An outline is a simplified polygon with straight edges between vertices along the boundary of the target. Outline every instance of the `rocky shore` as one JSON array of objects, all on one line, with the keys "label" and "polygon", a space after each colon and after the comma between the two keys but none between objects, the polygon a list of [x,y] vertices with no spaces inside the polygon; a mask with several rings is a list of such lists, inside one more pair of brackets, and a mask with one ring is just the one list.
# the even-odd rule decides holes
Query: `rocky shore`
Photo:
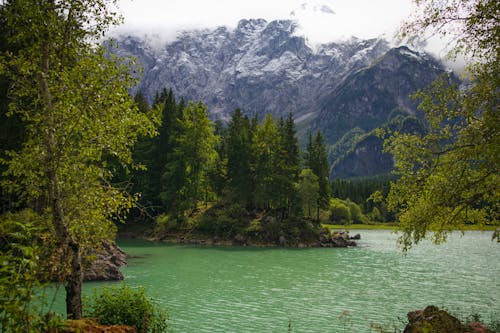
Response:
[{"label": "rocky shore", "polygon": [[[216,246],[245,246],[268,247],[283,247],[300,248],[321,247],[336,248],[357,246],[356,240],[358,240],[362,237],[358,234],[351,237],[347,231],[340,231],[331,233],[325,231],[320,234],[318,238],[310,241],[298,240],[290,240],[281,235],[275,242],[259,242],[253,241],[240,235],[236,235],[233,239],[222,239],[218,237],[207,237],[182,234],[166,234],[159,237],[155,237],[149,240],[180,244]],[[84,281],[112,281],[123,280],[123,275],[119,268],[127,264],[127,256],[125,252],[117,246],[116,242],[108,241],[103,241],[99,250],[94,255],[96,259],[84,264]]]},{"label": "rocky shore", "polygon": [[475,321],[464,324],[461,321],[444,310],[441,310],[435,306],[430,305],[425,308],[426,309],[409,312],[407,315],[408,319],[408,323],[402,333],[440,333],[444,332],[449,333],[496,333],[487,327],[482,322]]},{"label": "rocky shore", "polygon": [[175,244],[202,245],[211,246],[244,246],[267,247],[282,247],[301,248],[324,247],[332,248],[351,247],[357,246],[356,240],[361,239],[361,235],[357,234],[351,237],[347,231],[337,231],[332,233],[324,231],[320,234],[318,238],[310,240],[287,239],[285,236],[281,236],[274,242],[266,242],[256,241],[238,234],[233,239],[223,239],[217,236],[213,237],[199,235],[172,233],[168,233],[154,237],[150,240]]}]

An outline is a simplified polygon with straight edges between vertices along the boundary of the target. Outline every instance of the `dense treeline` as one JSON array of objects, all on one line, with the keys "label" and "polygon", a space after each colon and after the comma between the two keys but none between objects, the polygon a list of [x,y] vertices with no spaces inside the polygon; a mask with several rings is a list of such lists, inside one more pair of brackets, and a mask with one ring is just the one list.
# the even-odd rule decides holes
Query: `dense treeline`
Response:
[{"label": "dense treeline", "polygon": [[305,153],[300,151],[292,115],[275,120],[270,114],[261,121],[256,117],[250,118],[237,109],[228,124],[214,123],[208,119],[206,106],[201,102],[177,102],[171,90],[163,90],[155,99],[151,108],[139,92],[134,99],[143,113],[157,113],[161,120],[157,137],[140,139],[135,150],[135,161],[142,165],[128,175],[122,172],[115,182],[131,183],[133,191],[141,193],[139,214],[146,213],[151,217],[161,216],[177,227],[183,227],[187,219],[203,210],[213,207],[228,211],[237,206],[240,217],[263,212],[271,212],[280,222],[306,216],[317,220],[320,208],[328,209],[330,194],[326,148],[321,133],[311,135]]},{"label": "dense treeline", "polygon": [[376,191],[380,191],[385,197],[389,191],[390,187],[390,181],[395,178],[391,175],[380,175],[380,176],[357,178],[347,179],[334,179],[331,184],[331,192],[333,197],[344,199],[349,199],[362,206],[364,210],[370,210],[371,206],[367,199]]},{"label": "dense treeline", "polygon": [[[158,120],[157,136],[152,137],[146,136],[138,139],[133,155],[135,166],[126,170],[121,164],[110,159],[108,165],[114,175],[113,181],[116,186],[127,188],[139,197],[138,208],[132,210],[129,221],[160,220],[168,220],[171,225],[180,228],[191,215],[196,215],[197,210],[215,207],[219,209],[217,219],[222,211],[232,211],[236,220],[260,212],[270,212],[280,221],[301,219],[337,223],[361,223],[371,221],[387,221],[392,219],[383,203],[388,191],[390,176],[361,179],[336,179],[330,184],[328,174],[327,150],[321,132],[309,135],[305,151],[300,151],[292,115],[275,120],[269,114],[261,121],[256,117],[250,118],[237,108],[228,124],[210,121],[207,114],[207,107],[201,102],[187,102],[183,99],[177,101],[172,91],[164,89],[156,96],[151,107],[141,92],[137,93],[134,99],[140,112]],[[16,118],[6,117],[6,106],[2,111],[2,146],[13,150],[22,141],[23,125]],[[2,211],[12,209],[10,195],[2,193]],[[205,225],[204,230],[211,232],[218,227]],[[373,202],[372,194],[376,195],[378,202]],[[239,213],[235,214],[234,206]]]}]

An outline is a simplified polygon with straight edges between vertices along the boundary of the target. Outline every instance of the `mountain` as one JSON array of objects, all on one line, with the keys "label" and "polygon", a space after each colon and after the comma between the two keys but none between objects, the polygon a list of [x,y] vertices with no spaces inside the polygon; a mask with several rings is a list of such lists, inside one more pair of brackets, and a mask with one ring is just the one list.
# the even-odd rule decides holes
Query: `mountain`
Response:
[{"label": "mountain", "polygon": [[320,98],[334,90],[346,75],[369,65],[389,49],[387,42],[381,39],[361,40],[354,38],[344,43],[334,43],[322,45],[315,49],[308,45],[304,38],[295,35],[297,27],[293,21],[285,20],[268,22],[262,19],[241,20],[236,28],[232,31],[224,27],[211,30],[182,31],[174,41],[154,49],[146,39],[133,36],[121,37],[117,39],[118,46],[117,53],[123,56],[136,56],[143,69],[143,74],[138,89],[144,92],[150,101],[157,92],[165,87],[172,88],[176,95],[196,100],[201,99],[207,104],[214,119],[228,119],[233,111],[239,107],[247,113],[282,115],[292,112],[298,117],[316,110],[316,103]]},{"label": "mountain", "polygon": [[404,46],[390,49],[382,56],[374,61],[370,66],[349,74],[339,86],[320,101],[320,109],[315,120],[311,125],[313,129],[324,129],[324,134],[327,141],[335,142],[351,129],[355,127],[368,131],[381,126],[399,114],[416,115],[417,111],[418,101],[411,99],[410,95],[433,82],[436,78],[444,72],[444,68],[427,54],[413,51]]},{"label": "mountain", "polygon": [[[359,128],[355,128],[344,135],[341,140],[337,141],[335,145],[331,146],[329,153],[329,161],[331,166],[330,175],[331,179],[340,178],[368,177],[386,174],[393,168],[393,159],[391,155],[383,151],[383,146],[384,140],[377,135],[376,130],[366,133]],[[414,116],[398,115],[393,118],[382,126],[383,128],[402,133],[422,133],[426,130],[423,121]]]},{"label": "mountain", "polygon": [[[246,19],[241,21],[233,31],[225,27],[180,32],[175,40],[158,45],[147,38],[135,36],[122,36],[116,39],[117,45],[114,51],[118,55],[136,57],[143,70],[137,89],[143,91],[151,103],[157,92],[165,88],[172,88],[176,96],[194,100],[202,100],[208,107],[212,119],[228,120],[235,109],[240,108],[248,115],[258,114],[262,120],[265,114],[270,113],[275,116],[285,116],[292,111],[302,139],[311,131],[322,130],[328,144],[334,145],[354,127],[366,134],[398,115],[417,115],[416,103],[407,96],[414,91],[427,85],[445,71],[442,65],[427,54],[413,51],[405,47],[393,48],[383,39],[364,40],[353,38],[347,41],[325,44],[313,47],[308,44],[305,38],[297,35],[297,24],[290,20],[267,21],[262,19]],[[351,138],[345,141],[352,145],[358,142]],[[336,146],[344,152],[353,148]]]}]

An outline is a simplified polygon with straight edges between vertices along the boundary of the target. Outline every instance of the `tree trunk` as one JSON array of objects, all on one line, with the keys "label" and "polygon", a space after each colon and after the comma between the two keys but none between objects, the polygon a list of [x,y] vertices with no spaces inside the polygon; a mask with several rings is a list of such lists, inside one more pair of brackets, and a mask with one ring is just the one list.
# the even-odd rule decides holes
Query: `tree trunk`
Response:
[{"label": "tree trunk", "polygon": [[47,49],[47,45],[44,44],[42,67],[42,72],[38,76],[40,90],[43,98],[47,118],[46,145],[47,150],[46,163],[46,174],[48,186],[48,197],[52,211],[52,221],[56,235],[61,245],[69,251],[68,256],[71,262],[69,275],[65,277],[66,283],[66,301],[67,317],[70,319],[82,319],[82,308],[81,293],[83,277],[81,256],[79,244],[72,238],[61,201],[62,195],[59,185],[59,178],[57,172],[58,163],[57,156],[57,145],[54,133],[55,133],[54,108],[52,98],[46,77],[49,70],[49,61]]},{"label": "tree trunk", "polygon": [[67,319],[82,319],[82,301],[81,297],[83,278],[82,264],[81,257],[80,248],[77,243],[74,242],[69,245],[71,252],[71,272],[66,279],[66,283],[65,287],[66,293],[66,303]]}]

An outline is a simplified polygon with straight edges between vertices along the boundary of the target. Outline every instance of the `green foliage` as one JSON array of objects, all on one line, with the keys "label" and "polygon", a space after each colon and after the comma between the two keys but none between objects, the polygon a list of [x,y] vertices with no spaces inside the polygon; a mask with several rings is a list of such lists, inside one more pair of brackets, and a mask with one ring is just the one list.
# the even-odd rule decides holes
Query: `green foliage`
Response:
[{"label": "green foliage", "polygon": [[299,178],[299,182],[297,185],[298,192],[306,217],[312,218],[316,211],[318,207],[319,192],[319,188],[318,177],[314,174],[312,170],[306,168],[301,171]]},{"label": "green foliage", "polygon": [[220,138],[214,134],[214,125],[208,118],[206,106],[200,102],[196,104],[191,101],[187,107],[183,108],[180,116],[177,120],[177,125],[179,129],[178,135],[174,139],[172,157],[165,166],[165,172],[162,176],[162,182],[169,184],[160,195],[163,203],[172,211],[179,214],[196,209],[199,201],[207,201],[210,190],[210,182],[208,177],[209,171],[216,161],[217,155],[215,147]]},{"label": "green foliage", "polygon": [[334,179],[331,184],[332,192],[332,196],[343,200],[348,199],[362,206],[366,211],[371,209],[373,207],[372,202],[368,200],[372,194],[377,191],[386,196],[389,191],[390,185],[390,181],[395,177],[388,175],[383,176],[368,177],[348,179]]},{"label": "green foliage", "polygon": [[349,200],[342,200],[338,198],[331,198],[329,206],[329,221],[338,224],[364,224],[368,223],[368,219],[363,213],[360,207],[355,203]]},{"label": "green foliage", "polygon": [[318,203],[321,208],[327,208],[331,194],[329,179],[329,168],[326,150],[322,134],[318,131],[314,138],[310,134],[306,152],[305,155],[305,164],[307,168],[311,169],[318,178],[319,190],[319,196]]},{"label": "green foliage", "polygon": [[[393,137],[387,143],[387,149],[395,155],[397,171],[402,177],[392,185],[388,200],[390,208],[400,212],[398,217],[405,233],[401,241],[405,249],[425,237],[427,230],[434,229],[434,241],[439,242],[446,239],[446,231],[452,228],[459,228],[461,224],[498,224],[498,210],[500,177],[496,171],[499,167],[499,138],[497,131],[500,125],[499,112],[485,104],[490,100],[480,92],[463,92],[454,86],[449,86],[443,81],[437,81],[430,89],[417,95],[422,101],[420,108],[425,112],[428,123],[428,133],[424,135],[394,133]],[[479,81],[474,88],[478,89]]]},{"label": "green foliage", "polygon": [[144,288],[132,288],[123,283],[119,285],[108,287],[104,287],[100,292],[94,291],[92,300],[88,306],[87,315],[92,318],[96,318],[99,323],[106,325],[129,325],[137,328],[138,332],[148,332],[155,333],[166,332],[168,327],[168,317],[166,311],[160,307],[162,306],[146,295]]},{"label": "green foliage", "polygon": [[351,214],[349,207],[345,202],[341,200],[336,198],[332,198],[331,200],[330,198],[330,216],[329,220],[335,223],[342,224],[350,224],[352,219]]},{"label": "green foliage", "polygon": [[228,128],[228,134],[226,139],[227,159],[227,170],[228,196],[230,200],[234,200],[243,204],[249,207],[253,204],[253,180],[250,176],[252,169],[252,151],[253,133],[251,127],[249,118],[246,116],[242,116],[241,112],[238,108],[234,113]]},{"label": "green foliage", "polygon": [[71,263],[65,278],[68,301],[68,317],[81,317],[81,255],[104,238],[112,237],[115,229],[112,220],[128,212],[136,198],[128,194],[125,188],[112,186],[113,174],[109,167],[110,159],[126,165],[132,165],[132,150],[139,135],[152,135],[155,127],[147,115],[138,111],[128,91],[135,81],[132,74],[131,62],[108,54],[104,47],[98,46],[103,35],[110,25],[120,21],[109,2],[100,0],[80,1],[71,0],[42,2],[30,0],[3,1],[0,8],[9,32],[9,44],[19,46],[0,55],[0,71],[9,78],[9,114],[19,117],[26,126],[25,140],[17,151],[8,151],[3,161],[7,166],[1,186],[18,196],[21,204],[28,205],[36,202],[38,211],[51,214],[53,230],[67,256],[61,263]]},{"label": "green foliage", "polygon": [[[390,208],[399,212],[398,218],[404,232],[400,242],[405,250],[425,237],[429,230],[435,230],[433,240],[437,242],[445,241],[448,230],[459,228],[462,224],[499,225],[500,179],[498,171],[500,167],[500,137],[498,133],[500,126],[500,115],[498,111],[500,67],[498,48],[500,35],[498,23],[498,1],[456,1],[448,0],[443,2],[421,1],[413,19],[403,26],[402,37],[413,37],[423,31],[434,31],[441,35],[450,35],[456,38],[456,43],[451,52],[452,58],[460,53],[471,56],[467,67],[468,87],[464,89],[449,84],[446,79],[437,80],[431,87],[419,92],[414,96],[421,101],[419,108],[424,112],[427,123],[427,134],[403,134],[395,132],[386,144],[386,149],[394,155],[400,179],[392,185],[388,200]],[[500,233],[495,236],[500,243]]]},{"label": "green foliage", "polygon": [[245,234],[245,228],[249,225],[250,217],[248,212],[245,207],[237,203],[220,203],[208,209],[205,213],[198,217],[196,219],[194,223],[194,230],[202,233],[208,235],[221,237],[225,239],[229,239],[239,234]]},{"label": "green foliage", "polygon": [[449,37],[454,40],[455,44],[451,50],[449,56],[453,58],[460,54],[469,55],[479,61],[498,58],[498,46],[500,43],[500,29],[498,25],[498,15],[499,5],[497,0],[485,0],[481,1],[471,0],[460,1],[454,0],[446,0],[437,2],[433,0],[417,0],[418,8],[412,14],[409,20],[403,24],[401,31],[401,37],[411,42],[419,40],[425,32]]},{"label": "green foliage", "polygon": [[39,263],[39,258],[42,254],[42,249],[39,237],[41,233],[40,227],[39,216],[31,210],[25,210],[15,214],[9,212],[0,217],[0,326],[4,332],[28,332],[37,328],[40,324],[38,316],[34,311],[33,304],[37,298],[37,290],[43,285],[40,281],[44,273],[42,267]]},{"label": "green foliage", "polygon": [[380,191],[374,191],[366,201],[367,207],[373,207],[369,217],[372,221],[385,222],[393,218],[392,217],[389,212],[385,195]]},{"label": "green foliage", "polygon": [[360,207],[355,203],[347,199],[346,203],[349,209],[352,222],[352,223],[356,224],[360,224],[367,223],[368,221],[366,217],[362,212]]},{"label": "green foliage", "polygon": [[268,114],[262,123],[258,125],[255,134],[253,145],[255,168],[255,177],[256,181],[255,194],[255,202],[258,208],[271,208],[277,199],[275,196],[275,187],[276,153],[279,149],[279,135],[278,128],[274,120],[270,114]]}]

